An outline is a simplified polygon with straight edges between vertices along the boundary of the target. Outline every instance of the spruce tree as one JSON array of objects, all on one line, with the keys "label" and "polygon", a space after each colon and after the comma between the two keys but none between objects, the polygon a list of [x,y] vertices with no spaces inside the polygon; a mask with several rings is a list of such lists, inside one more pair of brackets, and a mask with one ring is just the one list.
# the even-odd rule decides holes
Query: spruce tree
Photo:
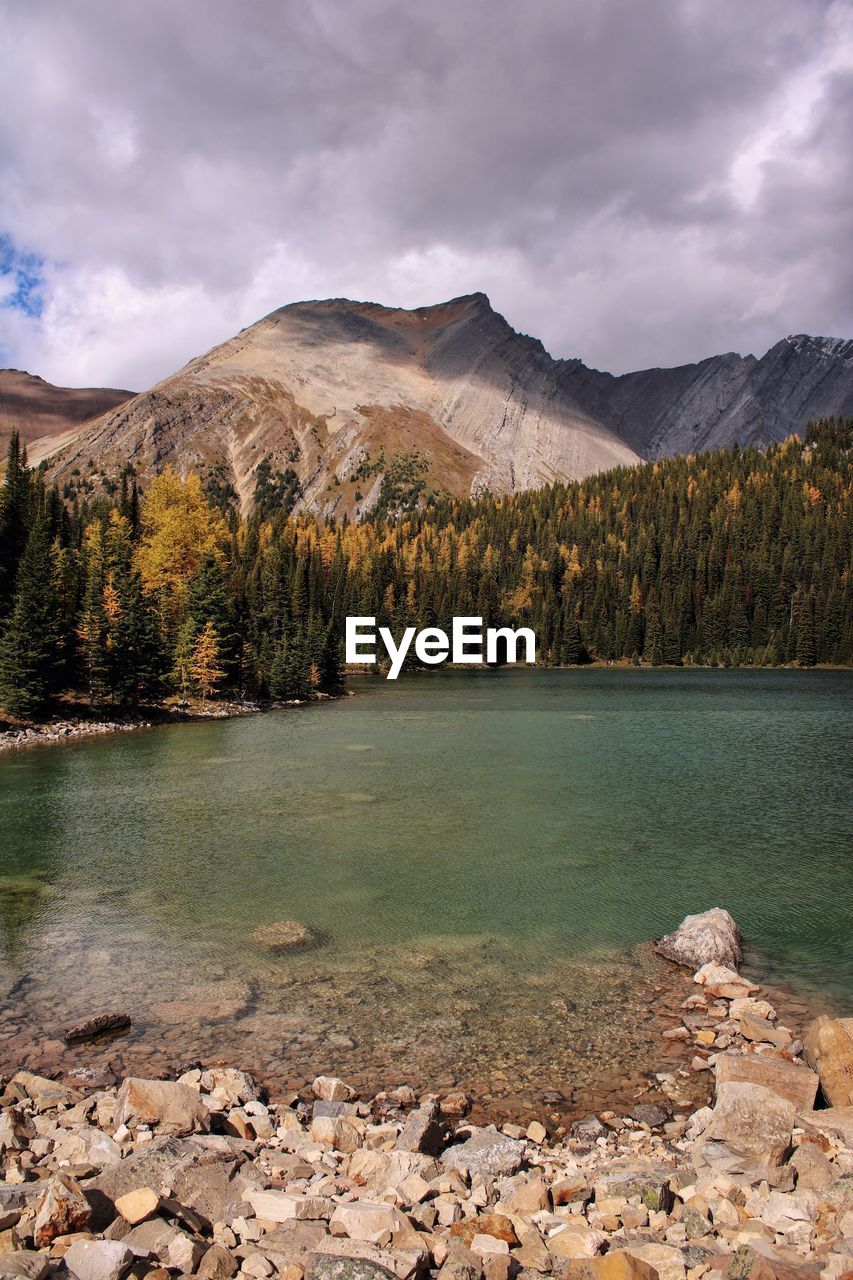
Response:
[{"label": "spruce tree", "polygon": [[8,711],[23,718],[36,717],[45,711],[53,695],[60,690],[61,654],[57,642],[57,616],[51,552],[46,525],[42,517],[37,516],[19,564],[12,609],[0,642],[0,699]]},{"label": "spruce tree", "polygon": [[19,435],[16,430],[10,437],[3,487],[0,491],[0,618],[11,609],[19,563],[26,547],[29,532],[32,501],[32,493],[25,448],[21,446]]}]

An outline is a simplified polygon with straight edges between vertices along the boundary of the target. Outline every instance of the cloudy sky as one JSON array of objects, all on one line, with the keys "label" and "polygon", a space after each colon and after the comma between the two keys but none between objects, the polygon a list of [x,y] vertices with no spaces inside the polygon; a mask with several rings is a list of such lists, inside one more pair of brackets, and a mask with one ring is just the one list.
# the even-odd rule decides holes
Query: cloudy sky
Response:
[{"label": "cloudy sky", "polygon": [[347,296],[412,307],[483,289],[516,328],[540,336],[550,351],[615,371],[683,362],[730,349],[760,353],[788,332],[853,335],[853,6],[843,0],[380,0],[0,0],[0,365],[23,367],[64,385],[107,384],[141,389],[277,306],[306,297]]}]

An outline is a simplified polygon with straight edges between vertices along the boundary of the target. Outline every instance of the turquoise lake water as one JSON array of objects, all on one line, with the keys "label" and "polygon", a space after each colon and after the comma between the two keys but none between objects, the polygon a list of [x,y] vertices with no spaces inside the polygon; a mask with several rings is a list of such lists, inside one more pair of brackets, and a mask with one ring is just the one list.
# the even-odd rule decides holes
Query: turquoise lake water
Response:
[{"label": "turquoise lake water", "polygon": [[[500,1077],[549,1073],[587,1083],[603,1066],[623,1076],[637,1055],[652,1062],[652,1028],[637,1030],[651,983],[667,982],[671,970],[636,947],[675,926],[685,913],[723,904],[742,926],[756,973],[806,996],[812,1008],[849,1008],[853,991],[851,761],[853,675],[832,671],[501,671],[357,681],[355,698],[243,719],[174,726],[0,756],[0,914],[5,948],[0,973],[0,1056],[12,1057],[30,1036],[59,1058],[63,1021],[114,1006],[133,1009],[135,1032],[110,1048],[136,1064],[204,1051],[254,1056],[259,1068],[296,1079],[316,1061],[365,1074],[378,1058],[455,1081],[489,1064]],[[272,958],[250,941],[257,925],[289,917],[309,923],[323,944],[311,952]]]}]

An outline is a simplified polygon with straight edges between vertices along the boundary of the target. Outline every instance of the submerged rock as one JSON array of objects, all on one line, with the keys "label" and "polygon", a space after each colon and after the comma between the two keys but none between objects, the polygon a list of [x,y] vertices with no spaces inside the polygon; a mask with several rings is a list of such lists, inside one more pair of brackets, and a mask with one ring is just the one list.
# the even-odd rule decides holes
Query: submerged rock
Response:
[{"label": "submerged rock", "polygon": [[74,1025],[67,1029],[64,1034],[65,1042],[72,1043],[95,1038],[105,1033],[130,1028],[132,1024],[130,1016],[126,1012],[100,1015]]},{"label": "submerged rock", "polygon": [[736,969],[743,960],[741,932],[729,913],[721,908],[713,908],[703,913],[686,916],[678,928],[655,943],[655,950],[663,956],[681,965],[695,970],[708,963],[717,963]]},{"label": "submerged rock", "polygon": [[252,934],[252,941],[275,954],[284,951],[309,948],[318,944],[319,938],[307,924],[294,920],[284,920],[257,927]]}]

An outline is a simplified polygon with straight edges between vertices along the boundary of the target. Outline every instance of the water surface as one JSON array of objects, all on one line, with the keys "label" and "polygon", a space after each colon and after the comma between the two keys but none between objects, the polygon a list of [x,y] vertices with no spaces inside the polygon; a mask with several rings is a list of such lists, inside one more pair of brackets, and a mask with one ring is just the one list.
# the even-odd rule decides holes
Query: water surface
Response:
[{"label": "water surface", "polygon": [[[223,1056],[297,1085],[316,1070],[338,1070],[372,1082],[461,1084],[490,1097],[534,1102],[554,1091],[580,1107],[617,1088],[639,1095],[661,1062],[661,1015],[684,999],[683,980],[641,944],[674,926],[685,913],[720,903],[732,912],[750,941],[750,962],[765,981],[790,986],[814,1008],[850,1008],[853,974],[851,947],[850,672],[597,671],[440,673],[356,684],[356,698],[245,719],[168,727],[0,756],[0,928],[0,1070],[27,1051],[42,1054],[45,1066],[110,1059],[135,1069],[163,1069],[183,1058]],[[132,1035],[93,1048],[66,1050],[60,1036],[70,1020],[122,1007],[135,1018]],[[287,917],[308,922],[323,942],[311,952],[271,958],[250,940],[256,925]],[[790,1017],[806,1012],[793,998]]]}]

